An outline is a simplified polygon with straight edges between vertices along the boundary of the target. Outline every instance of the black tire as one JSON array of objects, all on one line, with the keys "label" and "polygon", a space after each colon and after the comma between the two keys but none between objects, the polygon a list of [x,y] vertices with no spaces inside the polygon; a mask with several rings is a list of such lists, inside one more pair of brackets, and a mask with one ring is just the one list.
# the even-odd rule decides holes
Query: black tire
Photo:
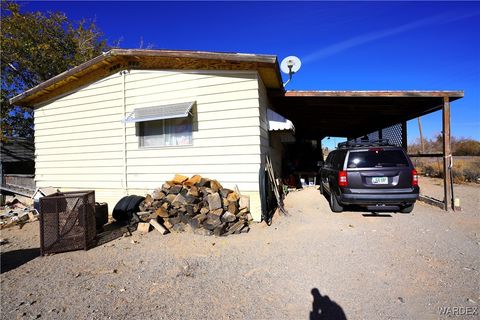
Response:
[{"label": "black tire", "polygon": [[343,207],[340,205],[336,196],[332,191],[330,194],[330,202],[329,200],[330,207],[332,212],[341,212],[343,211]]},{"label": "black tire", "polygon": [[320,194],[324,195],[322,194],[324,194],[324,190],[322,182],[320,180],[319,188]]},{"label": "black tire", "polygon": [[129,201],[129,196],[123,196],[125,197],[121,198],[115,206],[112,213],[113,218],[117,221],[124,221],[128,219],[126,215],[127,208]]},{"label": "black tire", "polygon": [[276,200],[272,190],[268,176],[268,172],[263,168],[261,168],[259,173],[260,193],[261,206],[262,216],[262,221],[265,221],[269,227],[272,223],[273,216],[276,206],[273,201],[276,203]]},{"label": "black tire", "polygon": [[412,204],[401,208],[400,211],[402,213],[411,213],[414,207],[414,204]]},{"label": "black tire", "polygon": [[131,195],[130,196],[126,196],[121,199],[116,205],[112,213],[113,218],[117,221],[122,221],[126,222],[131,220],[134,214],[139,211],[138,205],[145,199],[141,196]]}]

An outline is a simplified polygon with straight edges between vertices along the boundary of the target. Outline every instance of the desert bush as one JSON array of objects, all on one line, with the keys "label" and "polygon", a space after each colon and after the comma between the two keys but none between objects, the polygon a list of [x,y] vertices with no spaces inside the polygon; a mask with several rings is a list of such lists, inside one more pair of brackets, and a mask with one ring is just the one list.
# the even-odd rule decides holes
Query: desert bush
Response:
[{"label": "desert bush", "polygon": [[480,156],[480,142],[478,141],[467,139],[463,139],[465,140],[459,140],[453,147],[453,154],[459,156]]},{"label": "desert bush", "polygon": [[431,165],[430,164],[426,164],[422,169],[423,172],[425,176],[436,177],[438,177],[440,174],[438,170]]},{"label": "desert bush", "polygon": [[480,183],[480,169],[477,168],[476,170],[473,168],[467,168],[469,169],[465,169],[463,173],[466,180],[466,181]]},{"label": "desert bush", "polygon": [[[480,156],[480,142],[476,140],[468,138],[460,137],[451,137],[451,146],[452,154],[456,156]],[[430,138],[424,138],[424,153],[441,153],[443,149],[443,138],[441,134],[437,134],[434,138],[428,139]],[[409,153],[422,153],[421,147],[421,143],[418,137],[415,141],[408,146]]]},{"label": "desert bush", "polygon": [[454,169],[453,168],[452,173],[453,182],[458,184],[466,182],[464,174],[464,169]]},{"label": "desert bush", "polygon": [[454,183],[458,183],[471,182],[480,183],[480,159],[458,159],[458,160],[454,158],[454,166],[452,171]]},{"label": "desert bush", "polygon": [[442,171],[442,167],[436,162],[429,161],[425,159],[423,159],[415,158],[414,163],[414,165],[419,174],[429,177],[441,177],[443,176]]},{"label": "desert bush", "polygon": [[[460,183],[471,182],[480,183],[480,160],[476,157],[461,157],[463,158],[454,157],[454,164],[452,172],[453,179],[455,183]],[[423,159],[414,159],[414,165],[419,174],[429,177],[439,178],[443,178],[443,164],[440,158],[423,158]]]}]

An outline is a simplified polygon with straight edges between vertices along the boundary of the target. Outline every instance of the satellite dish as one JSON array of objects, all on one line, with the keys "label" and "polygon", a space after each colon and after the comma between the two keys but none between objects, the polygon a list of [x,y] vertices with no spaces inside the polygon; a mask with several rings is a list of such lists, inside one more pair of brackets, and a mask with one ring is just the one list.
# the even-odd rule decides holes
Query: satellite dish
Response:
[{"label": "satellite dish", "polygon": [[297,72],[298,72],[301,66],[301,62],[299,58],[295,56],[288,56],[282,60],[281,65],[280,63],[280,68],[282,72],[289,75],[289,79],[282,85],[286,86],[289,83],[292,78],[292,75]]},{"label": "satellite dish", "polygon": [[301,62],[299,58],[295,56],[288,56],[282,60],[280,67],[282,72],[283,72],[290,75],[291,74],[298,72],[301,66]]}]

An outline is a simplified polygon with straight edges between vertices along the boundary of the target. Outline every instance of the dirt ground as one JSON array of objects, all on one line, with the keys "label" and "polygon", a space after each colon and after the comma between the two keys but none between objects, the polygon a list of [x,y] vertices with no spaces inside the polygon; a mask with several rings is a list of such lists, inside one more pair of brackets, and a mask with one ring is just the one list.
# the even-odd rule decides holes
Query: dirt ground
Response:
[{"label": "dirt ground", "polygon": [[[171,234],[163,236],[154,231],[144,236],[123,237],[87,251],[79,251],[39,257],[38,223],[29,223],[20,230],[16,227],[1,231],[1,236],[10,242],[1,246],[1,319],[198,319],[436,319],[449,317],[441,314],[441,308],[459,307],[477,314],[458,318],[479,319],[478,306],[480,302],[480,186],[463,184],[455,189],[463,208],[461,212],[447,213],[418,201],[412,214],[389,214],[373,216],[365,212],[332,213],[325,198],[314,188],[290,193],[285,201],[290,216],[276,217],[270,227],[262,223],[254,226],[250,233],[218,238],[189,234]],[[442,198],[442,190],[435,179],[421,179],[423,192]]]}]

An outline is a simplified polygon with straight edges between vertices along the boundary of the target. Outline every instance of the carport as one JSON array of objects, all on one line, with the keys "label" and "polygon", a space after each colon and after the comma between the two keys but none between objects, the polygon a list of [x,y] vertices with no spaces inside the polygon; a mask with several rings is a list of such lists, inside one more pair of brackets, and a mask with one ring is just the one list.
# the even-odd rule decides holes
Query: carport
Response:
[{"label": "carport", "polygon": [[385,139],[408,150],[406,121],[437,111],[442,109],[442,123],[443,149],[441,154],[415,154],[411,157],[427,157],[438,156],[443,158],[444,190],[443,208],[447,211],[454,208],[451,186],[451,176],[452,158],[450,140],[450,103],[464,96],[463,91],[288,91],[284,92],[270,92],[269,97],[274,109],[294,123],[297,137],[305,139],[320,140],[328,136],[345,137],[350,140],[357,139],[366,135],[371,139]]}]

